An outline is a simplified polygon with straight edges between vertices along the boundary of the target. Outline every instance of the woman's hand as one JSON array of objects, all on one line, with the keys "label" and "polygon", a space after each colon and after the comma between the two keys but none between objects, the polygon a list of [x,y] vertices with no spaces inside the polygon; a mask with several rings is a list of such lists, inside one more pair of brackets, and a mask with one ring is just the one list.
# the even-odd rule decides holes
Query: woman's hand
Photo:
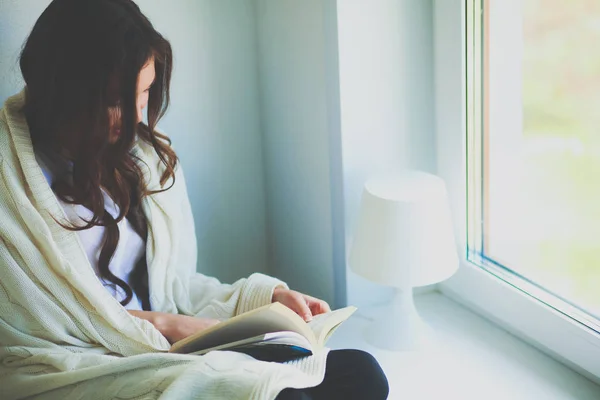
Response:
[{"label": "woman's hand", "polygon": [[329,306],[326,302],[304,294],[299,292],[279,287],[274,290],[272,302],[280,302],[295,312],[307,322],[311,320],[313,316],[329,312],[331,311]]},{"label": "woman's hand", "polygon": [[204,318],[199,318],[183,315],[157,312],[147,311],[128,310],[129,313],[136,317],[148,320],[151,323],[163,334],[171,344],[188,337],[198,332],[211,327],[219,323],[219,320]]}]

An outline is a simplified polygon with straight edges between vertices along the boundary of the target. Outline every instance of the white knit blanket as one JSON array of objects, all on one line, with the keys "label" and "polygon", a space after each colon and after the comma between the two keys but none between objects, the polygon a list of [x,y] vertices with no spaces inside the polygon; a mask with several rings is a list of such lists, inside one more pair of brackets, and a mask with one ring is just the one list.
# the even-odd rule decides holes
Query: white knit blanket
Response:
[{"label": "white knit blanket", "polygon": [[[7,100],[0,112],[0,398],[89,399],[273,399],[284,387],[305,387],[317,385],[323,378],[327,351],[299,361],[283,364],[260,362],[242,354],[230,352],[213,352],[201,357],[164,353],[170,347],[166,338],[147,321],[131,316],[102,285],[88,261],[77,234],[61,227],[52,217],[66,222],[64,211],[46,181],[35,159],[28,128],[22,110],[25,94],[21,93]],[[143,204],[149,227],[147,253],[152,310],[156,311],[217,318],[227,318],[269,303],[274,287],[284,283],[259,273],[228,286],[196,272],[196,243],[192,216],[182,171],[178,168],[175,186],[166,192],[146,197]],[[152,147],[140,142],[133,151],[150,167],[145,169],[150,188],[157,188],[159,178],[158,159]]]}]

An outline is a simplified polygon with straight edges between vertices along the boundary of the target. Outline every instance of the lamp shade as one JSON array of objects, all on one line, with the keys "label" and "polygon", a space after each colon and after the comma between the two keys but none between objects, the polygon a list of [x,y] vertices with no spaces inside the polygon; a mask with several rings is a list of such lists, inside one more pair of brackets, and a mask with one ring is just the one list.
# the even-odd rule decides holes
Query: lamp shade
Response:
[{"label": "lamp shade", "polygon": [[445,280],[455,273],[459,265],[445,184],[439,177],[421,171],[404,171],[399,173],[376,176],[368,180],[364,186],[359,213],[356,222],[348,259],[351,270],[371,281],[389,286],[404,287],[424,286]]}]

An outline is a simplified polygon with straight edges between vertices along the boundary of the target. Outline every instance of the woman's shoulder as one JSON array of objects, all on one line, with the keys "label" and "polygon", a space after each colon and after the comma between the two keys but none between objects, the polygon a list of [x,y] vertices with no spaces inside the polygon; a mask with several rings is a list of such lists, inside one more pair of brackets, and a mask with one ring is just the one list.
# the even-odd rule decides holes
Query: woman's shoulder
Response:
[{"label": "woman's shoulder", "polygon": [[0,108],[0,160],[4,159],[4,154],[8,149],[8,137],[9,133],[8,129],[8,125],[5,118],[4,108]]},{"label": "woman's shoulder", "polygon": [[14,146],[12,145],[11,134],[8,123],[5,113],[5,109],[3,107],[0,111],[0,164],[7,165],[13,169],[17,166],[18,162],[18,158],[17,158],[14,150]]},{"label": "woman's shoulder", "polygon": [[25,116],[23,111],[24,101],[24,90],[8,98],[0,109],[0,160],[4,160],[10,164],[17,162],[16,152],[14,142],[15,136],[22,142],[27,140],[29,136],[28,128]]}]

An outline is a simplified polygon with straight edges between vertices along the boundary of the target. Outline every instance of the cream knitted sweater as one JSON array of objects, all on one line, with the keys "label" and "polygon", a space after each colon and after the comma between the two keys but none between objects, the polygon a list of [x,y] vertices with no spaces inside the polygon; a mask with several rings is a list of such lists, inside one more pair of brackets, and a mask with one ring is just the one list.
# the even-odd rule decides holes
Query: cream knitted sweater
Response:
[{"label": "cream knitted sweater", "polygon": [[[170,347],[166,338],[147,321],[133,317],[103,287],[90,265],[76,233],[62,228],[52,217],[65,221],[65,214],[36,162],[26,121],[22,112],[25,93],[21,93],[8,99],[0,113],[0,399],[29,397],[51,399],[212,399],[216,400],[273,399],[285,387],[307,387],[319,384],[323,378],[327,351],[305,359],[285,364],[259,362],[246,355],[232,352],[212,352],[202,357],[164,353]],[[261,274],[254,274],[231,285],[224,284],[196,272],[196,243],[192,216],[182,172],[178,168],[175,186],[166,192],[146,197],[142,206],[149,224],[147,252],[152,310],[156,311],[217,318],[227,318],[269,303],[274,288],[283,282]],[[133,150],[149,167],[144,170],[150,188],[157,188],[160,174],[157,155],[151,147],[140,141]]]}]

